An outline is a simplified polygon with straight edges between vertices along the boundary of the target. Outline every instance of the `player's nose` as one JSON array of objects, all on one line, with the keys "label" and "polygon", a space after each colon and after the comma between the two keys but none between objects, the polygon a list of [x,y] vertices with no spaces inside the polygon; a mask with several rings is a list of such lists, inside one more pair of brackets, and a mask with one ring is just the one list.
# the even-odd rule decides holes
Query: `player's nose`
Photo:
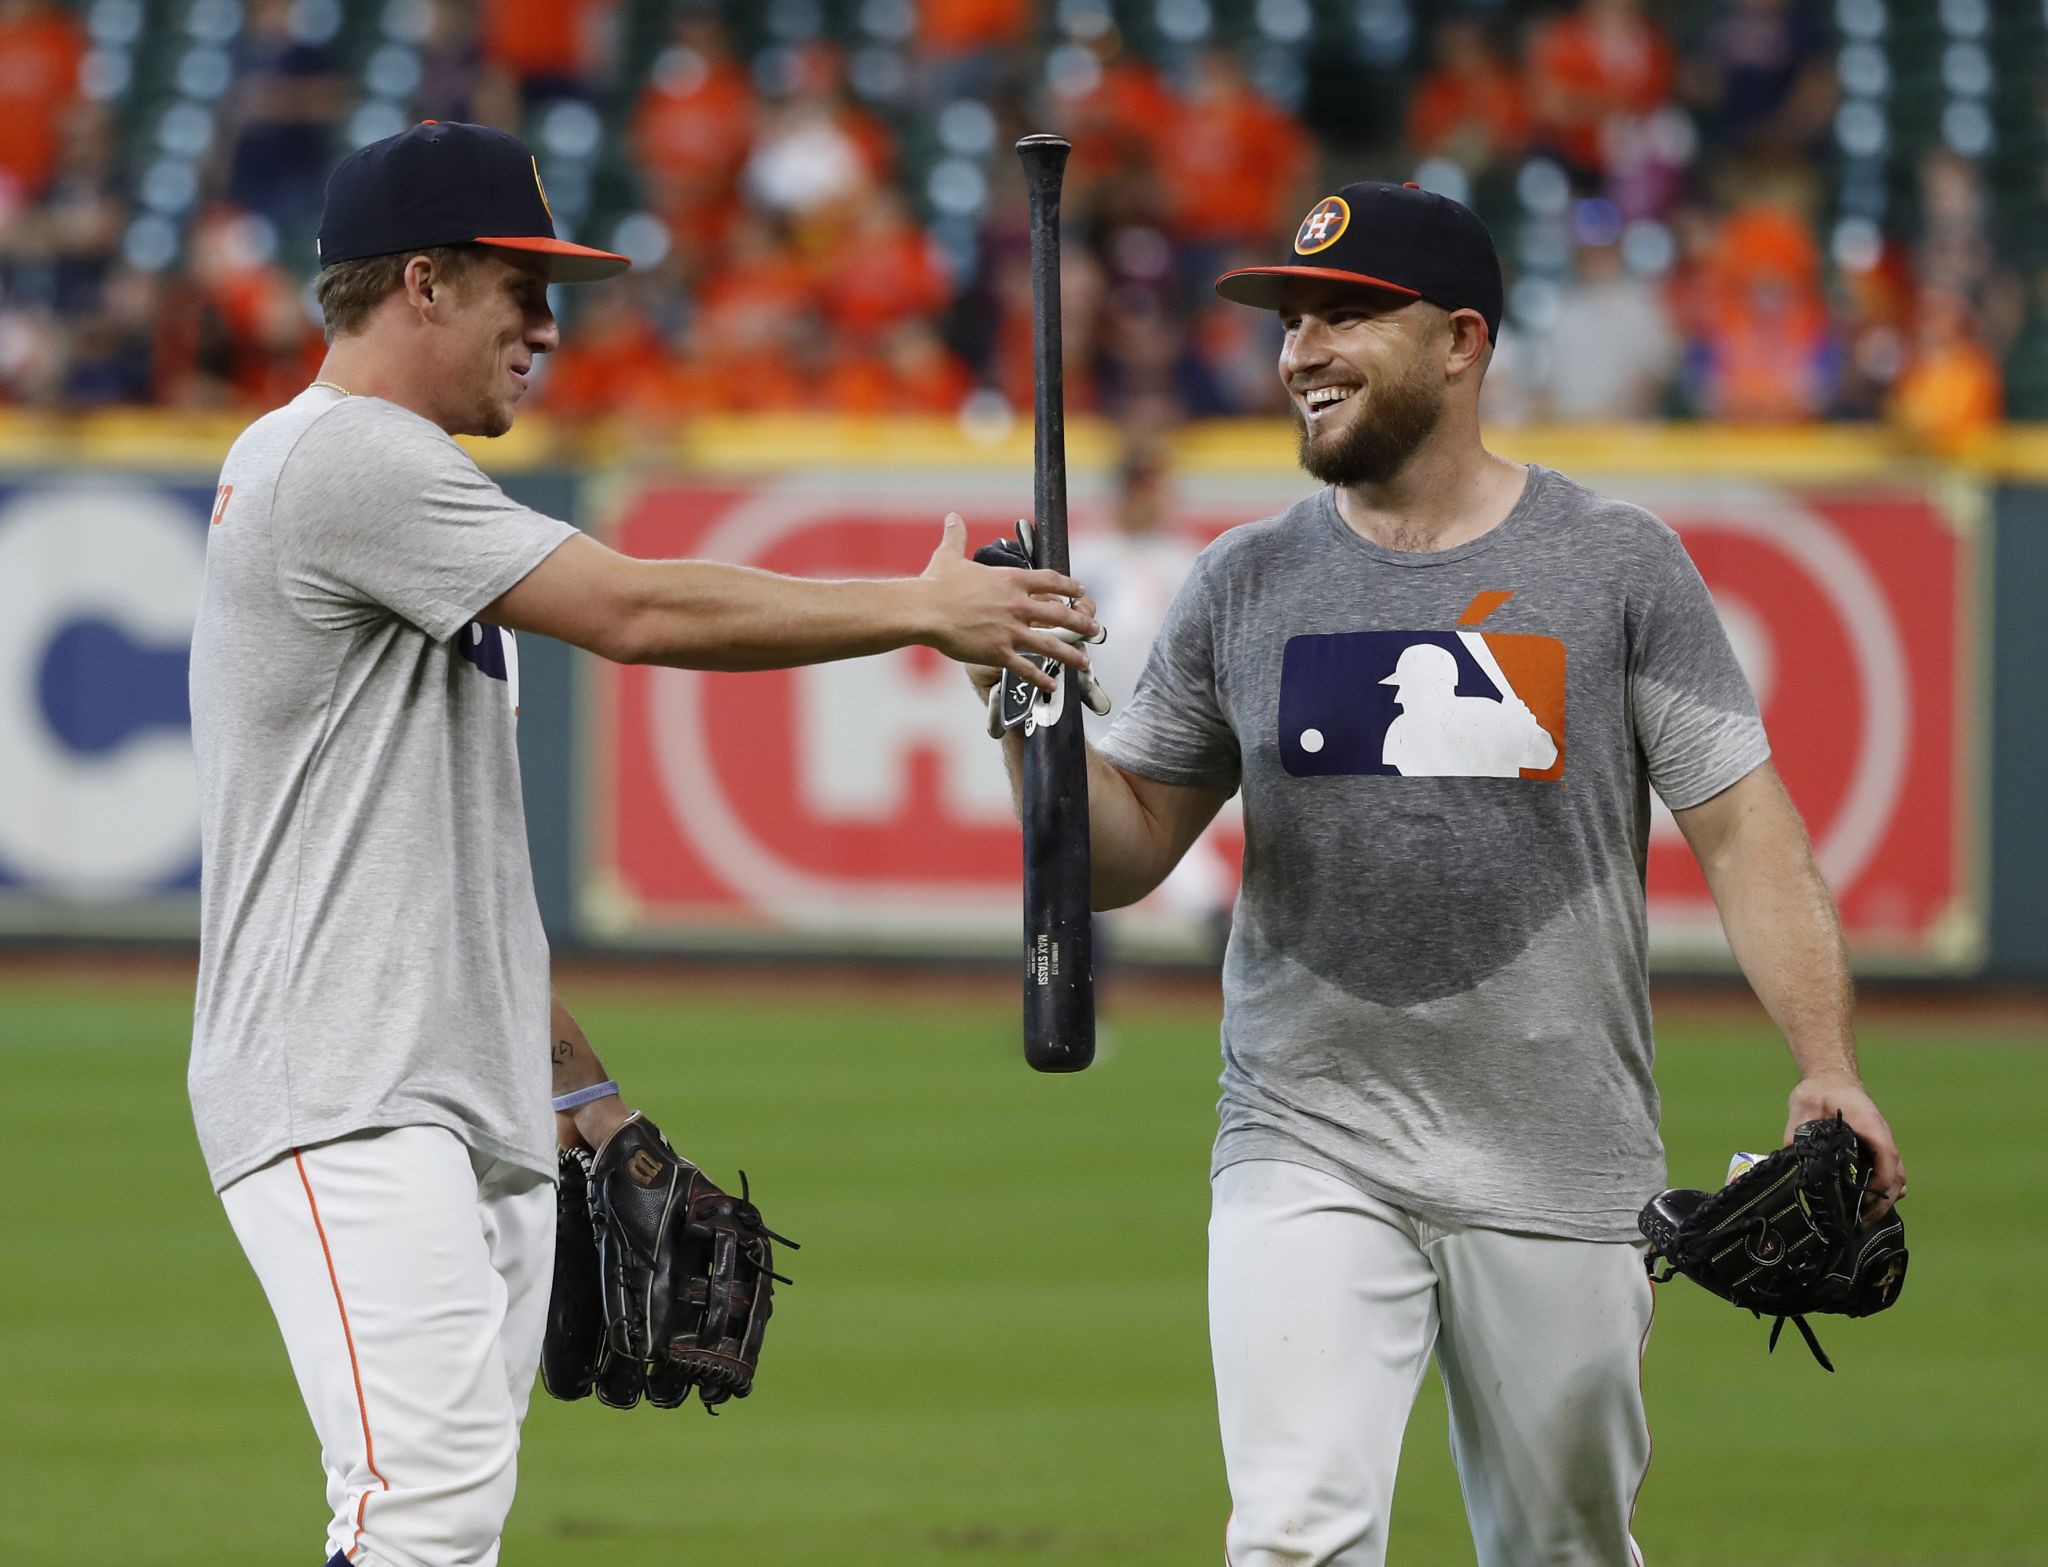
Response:
[{"label": "player's nose", "polygon": [[530,350],[536,353],[552,352],[560,345],[560,327],[551,310],[544,307],[529,318],[527,324],[526,343]]}]

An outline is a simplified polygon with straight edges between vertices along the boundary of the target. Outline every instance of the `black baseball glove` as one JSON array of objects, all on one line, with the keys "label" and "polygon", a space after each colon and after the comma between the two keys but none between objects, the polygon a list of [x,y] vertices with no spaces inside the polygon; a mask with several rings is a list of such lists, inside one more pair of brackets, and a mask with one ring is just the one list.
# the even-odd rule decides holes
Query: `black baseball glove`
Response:
[{"label": "black baseball glove", "polygon": [[543,1382],[553,1397],[575,1401],[594,1391],[606,1405],[628,1409],[644,1396],[660,1407],[680,1406],[694,1389],[707,1410],[750,1393],[776,1282],[790,1282],[773,1270],[773,1243],[796,1246],[767,1228],[745,1189],[735,1198],[678,1155],[651,1123],[636,1115],[597,1150],[564,1149],[559,1154],[557,1240],[554,1279],[541,1363]]},{"label": "black baseball glove", "polygon": [[1890,1307],[1900,1294],[1908,1260],[1902,1220],[1895,1209],[1865,1224],[1862,1209],[1871,1168],[1871,1152],[1839,1115],[1799,1126],[1791,1144],[1762,1158],[1718,1191],[1667,1189],[1642,1209],[1638,1225],[1651,1244],[1645,1263],[1660,1284],[1681,1273],[1739,1307],[1776,1318],[1768,1344],[1773,1350],[1786,1320],[1793,1321],[1821,1366],[1834,1370],[1804,1317],[1817,1311],[1861,1318]]}]

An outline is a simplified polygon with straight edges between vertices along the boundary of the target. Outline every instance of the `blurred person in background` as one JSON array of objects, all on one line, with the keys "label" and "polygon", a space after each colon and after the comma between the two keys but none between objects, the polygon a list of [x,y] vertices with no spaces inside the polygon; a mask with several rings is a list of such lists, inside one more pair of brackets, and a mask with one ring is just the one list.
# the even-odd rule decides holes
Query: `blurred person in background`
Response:
[{"label": "blurred person in background", "polygon": [[85,31],[69,10],[40,0],[0,0],[0,227],[16,212],[39,199],[57,168],[62,128],[68,108],[78,99],[80,68],[88,52]]},{"label": "blurred person in background", "polygon": [[0,225],[0,274],[17,297],[39,300],[61,314],[89,312],[98,306],[102,285],[116,264],[130,210],[118,163],[114,122],[104,106],[80,103],[68,110],[63,118],[61,150],[41,201]]},{"label": "blurred person in background", "polygon": [[1200,53],[1188,88],[1177,96],[1171,119],[1154,129],[1154,150],[1168,216],[1187,277],[1208,277],[1231,247],[1264,239],[1301,204],[1314,161],[1314,143],[1297,119],[1269,99],[1253,84],[1235,50],[1215,46]]},{"label": "blurred person in background", "polygon": [[1661,28],[1645,14],[1639,0],[1581,0],[1573,9],[1538,25],[1531,38],[1526,63],[1526,78],[1538,139],[1550,146],[1583,188],[1596,190],[1616,166],[1623,151],[1647,118],[1670,100],[1676,69],[1676,55]]},{"label": "blurred person in background", "polygon": [[1810,157],[1823,150],[1838,97],[1832,36],[1821,12],[1807,0],[1729,0],[1725,4],[1696,8],[1698,35],[1686,51],[1681,71],[1684,96],[1699,112],[1703,134],[1719,157],[1772,162]]},{"label": "blurred person in background", "polygon": [[274,260],[274,237],[265,221],[227,206],[203,212],[191,231],[188,264],[168,297],[158,380],[166,399],[179,408],[202,410],[273,403],[305,384],[317,370],[323,348],[322,335],[306,310],[303,289]]},{"label": "blurred person in background", "polygon": [[840,58],[835,48],[814,44],[794,52],[782,90],[765,103],[740,183],[750,205],[784,223],[802,253],[821,256],[833,250],[861,204],[895,175],[896,151],[893,135],[881,119],[850,101],[844,90]]},{"label": "blurred person in background", "polygon": [[237,46],[235,77],[224,104],[225,140],[231,149],[226,186],[227,200],[270,221],[288,241],[309,233],[318,220],[334,127],[344,105],[345,85],[331,49],[299,37],[293,0],[254,0],[245,32]]},{"label": "blurred person in background", "polygon": [[750,74],[733,53],[724,24],[710,8],[693,4],[678,14],[669,46],[658,56],[633,112],[629,133],[651,210],[667,222],[675,247],[700,258],[723,242],[741,205],[740,182],[762,111]]},{"label": "blurred person in background", "polygon": [[557,99],[578,99],[588,96],[590,80],[605,55],[606,33],[619,0],[478,0],[477,23],[479,45],[483,59],[515,81],[523,115]]},{"label": "blurred person in background", "polygon": [[941,103],[963,95],[984,95],[994,88],[1012,67],[1015,52],[1027,42],[1035,17],[1033,0],[917,0],[916,44],[929,83],[928,96]]},{"label": "blurred person in background", "polygon": [[1602,198],[1589,198],[1578,203],[1572,279],[1563,289],[1555,315],[1534,354],[1542,368],[1532,377],[1530,418],[1571,423],[1643,420],[1659,415],[1682,349],[1660,283],[1630,273],[1620,245],[1620,213]]},{"label": "blurred person in background", "polygon": [[724,255],[700,286],[692,334],[693,358],[716,389],[717,405],[723,411],[758,411],[802,408],[810,401],[813,383],[810,373],[821,356],[812,273],[776,223],[749,213],[736,222]]},{"label": "blurred person in background", "polygon": [[[1200,547],[1174,525],[1171,456],[1163,421],[1170,410],[1153,410],[1127,429],[1107,521],[1078,534],[1072,544],[1072,568],[1095,596],[1097,618],[1115,634],[1091,650],[1093,672],[1119,708],[1131,699],[1176,594],[1194,568]],[[1221,958],[1235,891],[1235,872],[1212,831],[1201,836],[1146,903],[1167,915],[1200,922],[1212,944],[1205,956]],[[1106,732],[1112,720],[1084,710],[1084,730],[1093,738]],[[1104,916],[1113,934],[1118,916]]]},{"label": "blurred person in background", "polygon": [[912,318],[931,320],[943,314],[951,298],[951,282],[934,241],[912,219],[903,195],[894,187],[880,187],[852,213],[839,249],[818,259],[815,290],[829,328],[854,349]]},{"label": "blurred person in background", "polygon": [[1685,370],[1697,410],[1706,417],[1737,424],[1802,423],[1820,417],[1830,405],[1840,357],[1828,304],[1821,290],[1819,253],[1808,221],[1798,212],[1773,200],[1758,200],[1738,208],[1722,222],[1703,285],[1692,294]]},{"label": "blurred person in background", "polygon": [[1893,422],[1915,446],[1947,459],[1959,458],[2003,417],[2003,380],[1997,359],[1980,340],[1968,301],[1958,293],[1931,289],[1919,298],[1911,345],[1888,410]]},{"label": "blurred person in background", "polygon": [[836,344],[817,397],[817,405],[831,412],[856,417],[948,417],[958,413],[972,388],[972,377],[929,320],[911,318],[900,321],[878,337],[843,339]]},{"label": "blurred person in background", "polygon": [[1439,22],[1433,46],[1434,63],[1419,81],[1408,103],[1405,126],[1406,149],[1419,158],[1448,158],[1474,179],[1483,179],[1518,158],[1528,145],[1533,121],[1519,68],[1496,48],[1484,17],[1455,13]]},{"label": "blurred person in background", "polygon": [[433,0],[427,32],[419,51],[420,80],[410,99],[409,117],[415,121],[430,119],[509,126],[518,122],[519,93],[516,81],[499,65],[485,59],[478,37],[476,12],[471,0]]},{"label": "blurred person in background", "polygon": [[149,403],[154,393],[156,346],[159,335],[158,316],[163,295],[160,275],[123,265],[105,276],[94,307],[79,319],[69,341],[61,395],[62,403],[73,410]]}]

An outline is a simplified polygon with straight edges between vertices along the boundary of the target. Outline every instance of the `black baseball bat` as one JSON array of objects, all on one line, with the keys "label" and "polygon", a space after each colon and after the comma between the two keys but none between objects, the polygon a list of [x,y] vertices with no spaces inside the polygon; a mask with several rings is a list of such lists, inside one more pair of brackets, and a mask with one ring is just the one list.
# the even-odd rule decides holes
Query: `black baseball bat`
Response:
[{"label": "black baseball bat", "polygon": [[[1062,700],[1056,721],[1038,726],[1024,741],[1022,808],[1024,951],[1024,1049],[1027,1062],[1040,1072],[1076,1072],[1091,1064],[1095,1052],[1089,819],[1081,701],[1062,665]],[[1060,196],[1071,143],[1056,135],[1034,134],[1016,142],[1029,193],[1035,387],[1033,566],[1063,572],[1069,571],[1060,284]]]}]

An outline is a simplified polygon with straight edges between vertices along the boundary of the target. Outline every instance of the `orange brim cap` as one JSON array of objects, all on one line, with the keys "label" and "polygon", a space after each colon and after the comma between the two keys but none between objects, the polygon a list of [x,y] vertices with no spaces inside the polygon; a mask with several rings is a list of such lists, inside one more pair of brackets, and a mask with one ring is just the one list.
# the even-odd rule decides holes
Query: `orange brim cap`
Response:
[{"label": "orange brim cap", "polygon": [[630,268],[632,262],[625,256],[546,236],[480,236],[473,240],[475,244],[548,255],[550,259],[548,278],[551,283],[576,283],[612,277]]}]

